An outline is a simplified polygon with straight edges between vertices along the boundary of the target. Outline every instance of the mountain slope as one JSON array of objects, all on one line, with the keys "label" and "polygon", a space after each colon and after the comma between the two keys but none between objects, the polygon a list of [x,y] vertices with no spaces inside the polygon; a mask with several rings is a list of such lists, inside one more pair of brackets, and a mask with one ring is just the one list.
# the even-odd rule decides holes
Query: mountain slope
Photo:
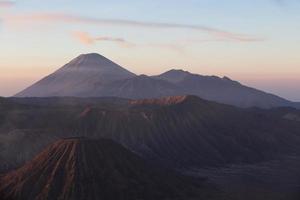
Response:
[{"label": "mountain slope", "polygon": [[[194,96],[176,96],[158,99],[134,100],[117,104],[117,99],[111,104],[105,101],[96,102],[92,104],[84,102],[74,105],[62,104],[64,98],[57,99],[58,103],[56,107],[51,97],[52,106],[34,103],[35,106],[29,105],[27,98],[24,107],[16,109],[7,109],[0,113],[0,134],[4,138],[0,143],[0,158],[8,163],[12,161],[33,156],[40,147],[35,144],[22,143],[18,145],[19,141],[11,139],[16,130],[23,133],[23,140],[30,136],[30,132],[35,133],[40,140],[37,144],[45,144],[51,138],[57,138],[75,136],[82,136],[94,138],[109,138],[118,142],[147,159],[156,163],[178,168],[185,168],[228,165],[233,164],[255,163],[263,161],[276,159],[282,156],[300,153],[300,121],[286,119],[285,115],[292,112],[273,114],[268,110],[262,110],[240,109],[235,107],[207,101]],[[18,151],[14,151],[9,154],[5,153],[9,150],[9,146],[18,146]],[[20,105],[23,99],[17,99]],[[48,99],[42,99],[43,103]]]},{"label": "mountain slope", "polygon": [[102,96],[111,96],[118,97],[135,99],[152,98],[157,98],[167,96],[177,95],[182,94],[181,89],[180,91],[178,87],[171,83],[163,80],[159,80],[145,75],[142,75],[131,78],[123,80],[117,81],[116,81],[106,86],[106,87],[101,93]]},{"label": "mountain slope", "polygon": [[275,95],[269,94],[259,90],[245,86],[236,81],[231,80],[227,77],[221,78],[214,76],[204,76],[190,73],[186,71],[178,70],[171,70],[155,77],[156,78],[174,83],[179,88],[184,88],[183,93],[192,95],[196,95],[202,98],[209,100],[236,106],[243,107],[254,107],[268,108],[284,106],[294,106],[296,105],[289,101]]},{"label": "mountain slope", "polygon": [[93,94],[95,89],[99,90],[101,88],[106,84],[117,80],[126,79],[135,76],[135,75],[104,57],[98,54],[83,54],[74,59],[64,66],[52,74],[44,78],[28,88],[21,92],[16,95],[18,97],[30,97],[59,96],[97,96]]},{"label": "mountain slope", "polygon": [[191,75],[192,74],[187,71],[181,70],[180,69],[178,70],[173,69],[171,70],[170,70],[159,75],[153,77],[160,79],[170,82],[175,83],[177,83],[183,80],[187,77]]},{"label": "mountain slope", "polygon": [[195,180],[170,172],[165,171],[149,165],[142,159],[115,142],[108,140],[93,140],[81,138],[69,138],[60,140],[49,146],[32,160],[22,167],[6,175],[0,179],[0,194],[3,199],[26,200],[43,199],[56,200],[54,199],[67,200],[95,200],[99,199],[112,200],[157,199],[161,200],[168,199],[213,199],[208,196],[218,196],[212,193],[217,191],[202,184],[200,180]]}]

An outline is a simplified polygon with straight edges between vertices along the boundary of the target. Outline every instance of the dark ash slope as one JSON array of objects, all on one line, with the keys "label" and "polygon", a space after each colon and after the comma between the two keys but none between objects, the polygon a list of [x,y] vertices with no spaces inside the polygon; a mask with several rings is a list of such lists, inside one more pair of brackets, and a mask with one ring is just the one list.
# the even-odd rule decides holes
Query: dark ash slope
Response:
[{"label": "dark ash slope", "polygon": [[35,200],[39,199],[44,200],[96,200],[100,199],[111,200],[157,200],[178,199],[182,200],[195,199],[199,200],[203,199],[219,199],[215,193],[218,191],[207,185],[202,181],[175,174],[174,172],[167,171],[159,169],[150,165],[140,157],[129,151],[120,145],[110,140],[93,140],[81,138],[69,138],[60,140],[49,146],[32,160],[19,169],[9,173],[0,179],[0,191],[1,199],[16,200]]}]

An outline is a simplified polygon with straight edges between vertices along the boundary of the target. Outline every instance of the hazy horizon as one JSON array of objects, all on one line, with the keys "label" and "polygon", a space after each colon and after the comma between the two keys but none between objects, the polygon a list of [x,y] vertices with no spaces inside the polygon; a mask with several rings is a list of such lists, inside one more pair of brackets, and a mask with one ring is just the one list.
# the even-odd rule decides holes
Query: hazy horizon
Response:
[{"label": "hazy horizon", "polygon": [[114,0],[109,2],[91,0],[83,2],[74,2],[69,0],[57,1],[45,1],[29,0],[25,2],[0,0],[0,96],[11,96],[59,68],[78,55],[84,53],[96,52],[114,61],[134,73],[152,75],[159,74],[173,68],[186,70],[196,74],[208,75],[227,76],[244,84],[282,97],[294,101],[300,101],[300,59],[298,53],[300,52],[299,25],[300,16],[299,12],[300,4],[299,0],[259,0],[238,2],[233,0],[224,2],[203,0],[199,1],[190,0],[182,2],[167,1],[125,1],[119,2]]}]

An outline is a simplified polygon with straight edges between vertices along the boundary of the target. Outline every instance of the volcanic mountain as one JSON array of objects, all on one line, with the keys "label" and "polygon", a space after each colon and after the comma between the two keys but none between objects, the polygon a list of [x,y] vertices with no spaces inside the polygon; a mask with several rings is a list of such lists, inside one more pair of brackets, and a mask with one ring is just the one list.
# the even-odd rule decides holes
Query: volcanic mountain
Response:
[{"label": "volcanic mountain", "polygon": [[58,141],[50,145],[33,159],[22,167],[0,178],[0,191],[1,199],[16,200],[36,200],[41,199],[58,200],[96,200],[100,199],[111,200],[133,200],[137,199],[141,200],[188,199],[217,199],[216,190],[202,180],[198,180],[175,174],[175,172],[167,171],[150,165],[141,158],[120,145],[110,140],[103,139],[95,140],[80,138],[66,138]]},{"label": "volcanic mountain", "polygon": [[297,106],[297,105],[280,97],[252,88],[245,86],[238,82],[234,81],[227,77],[222,78],[215,76],[205,76],[191,73],[186,71],[180,70],[170,70],[156,77],[156,78],[170,82],[171,82],[177,86],[177,88],[181,88],[182,92],[181,93],[192,95],[196,95],[204,99],[215,101],[221,103],[233,105],[241,107],[251,107],[253,106],[263,108],[267,108],[283,106]]},{"label": "volcanic mountain", "polygon": [[16,96],[33,96],[37,97],[52,96],[98,96],[97,91],[101,90],[104,85],[111,82],[118,80],[130,78],[135,76],[134,74],[128,71],[115,63],[104,57],[98,54],[93,53],[91,54],[85,54],[81,55],[74,59],[64,66],[52,74],[49,75],[23,91],[17,94]]},{"label": "volcanic mountain", "polygon": [[287,106],[300,107],[300,105],[271,94],[252,88],[243,85],[226,77],[222,78],[215,76],[204,76],[181,70],[171,70],[156,76],[148,76],[144,75],[138,76],[132,73],[104,57],[95,53],[90,54],[83,54],[73,60],[52,74],[44,78],[16,95],[16,97],[45,97],[62,96],[85,97],[99,97],[110,96],[134,99],[153,98],[158,98],[167,96],[182,95],[196,95],[205,99],[241,107],[257,107],[268,108],[282,106]]},{"label": "volcanic mountain", "polygon": [[123,80],[116,81],[106,86],[105,90],[101,91],[103,96],[110,96],[128,98],[133,99],[156,98],[183,94],[179,87],[167,81],[158,79],[145,75],[142,75]]}]

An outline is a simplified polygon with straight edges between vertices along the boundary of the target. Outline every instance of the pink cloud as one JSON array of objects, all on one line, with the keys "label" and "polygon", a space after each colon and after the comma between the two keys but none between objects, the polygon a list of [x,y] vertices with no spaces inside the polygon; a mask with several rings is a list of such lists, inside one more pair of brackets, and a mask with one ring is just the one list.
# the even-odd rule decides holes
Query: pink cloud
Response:
[{"label": "pink cloud", "polygon": [[118,38],[102,36],[94,37],[90,36],[90,34],[86,32],[78,31],[74,32],[73,31],[73,36],[77,39],[82,43],[88,45],[95,44],[93,43],[105,41],[117,43],[119,45],[125,47],[131,47],[135,45],[131,43],[122,38]]},{"label": "pink cloud", "polygon": [[259,37],[257,37],[249,35],[235,33],[223,32],[220,32],[213,34],[215,36],[215,40],[224,41],[228,40],[232,41],[241,42],[256,42],[263,41],[266,39]]},{"label": "pink cloud", "polygon": [[233,41],[248,42],[253,42],[262,41],[263,39],[253,36],[246,34],[241,34],[206,26],[198,25],[181,24],[173,23],[144,22],[140,21],[129,20],[115,19],[106,19],[86,17],[82,16],[65,14],[57,13],[36,13],[32,14],[28,14],[14,15],[6,16],[5,20],[9,22],[18,22],[22,23],[29,22],[39,22],[46,23],[44,22],[59,23],[87,24],[98,25],[123,26],[127,26],[139,28],[167,29],[186,29],[196,31],[204,32],[212,36],[217,39],[221,39]]}]

